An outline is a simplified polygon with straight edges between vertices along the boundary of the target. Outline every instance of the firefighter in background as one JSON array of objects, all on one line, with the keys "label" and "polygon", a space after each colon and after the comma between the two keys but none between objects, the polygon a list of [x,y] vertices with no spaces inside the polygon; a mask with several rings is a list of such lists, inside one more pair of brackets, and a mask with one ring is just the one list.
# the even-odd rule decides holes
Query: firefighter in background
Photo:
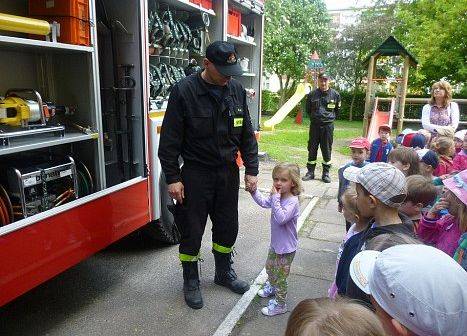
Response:
[{"label": "firefighter in background", "polygon": [[331,155],[333,139],[334,121],[338,115],[341,103],[339,93],[335,90],[329,87],[329,76],[325,73],[320,73],[318,77],[318,88],[314,90],[307,95],[306,110],[310,118],[310,123],[308,147],[308,153],[307,172],[302,180],[307,181],[315,179],[315,170],[317,159],[318,146],[320,147],[323,158],[322,169],[322,179],[326,184],[331,182],[329,173],[331,165]]},{"label": "firefighter in background", "polygon": [[[236,293],[242,294],[249,289],[249,283],[238,279],[232,265],[232,254],[238,231],[238,213],[239,169],[236,163],[237,154],[240,149],[245,168],[245,185],[247,190],[252,192],[256,190],[258,169],[258,149],[247,105],[245,90],[239,82],[230,77],[242,74],[234,46],[228,42],[216,41],[206,48],[206,57],[203,62],[204,69],[181,80],[172,88],[161,131],[159,154],[160,162],[168,184],[169,195],[177,201],[174,212],[175,221],[181,231],[181,239],[179,249],[179,258],[182,264],[184,283],[183,287],[185,300],[188,306],[194,309],[203,308],[203,301],[199,286],[198,262],[202,238],[208,214],[212,222],[212,250],[215,260],[215,283],[227,287]],[[179,155],[184,159],[183,168],[179,168]]]}]

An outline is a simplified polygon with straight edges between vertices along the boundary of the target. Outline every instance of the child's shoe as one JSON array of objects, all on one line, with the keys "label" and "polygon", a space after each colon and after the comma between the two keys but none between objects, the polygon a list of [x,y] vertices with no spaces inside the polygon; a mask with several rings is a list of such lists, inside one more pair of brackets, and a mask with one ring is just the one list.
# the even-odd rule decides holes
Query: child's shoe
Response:
[{"label": "child's shoe", "polygon": [[275,294],[275,290],[273,286],[272,287],[269,281],[266,281],[263,287],[263,288],[258,291],[258,295],[263,298],[267,298],[272,296]]},{"label": "child's shoe", "polygon": [[286,313],[287,312],[287,308],[286,304],[282,305],[278,304],[276,300],[275,299],[271,299],[269,302],[267,307],[262,308],[261,312],[265,315],[268,316],[273,316]]}]

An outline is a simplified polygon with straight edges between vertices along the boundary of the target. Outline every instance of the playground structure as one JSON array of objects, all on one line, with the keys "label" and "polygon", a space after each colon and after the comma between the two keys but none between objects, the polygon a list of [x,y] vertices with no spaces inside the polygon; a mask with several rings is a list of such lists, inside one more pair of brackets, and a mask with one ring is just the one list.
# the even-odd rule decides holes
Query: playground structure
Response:
[{"label": "playground structure", "polygon": [[[377,137],[378,129],[381,124],[388,124],[392,127],[394,117],[397,117],[397,132],[400,133],[403,126],[404,116],[409,70],[410,66],[416,67],[418,63],[414,56],[409,53],[393,36],[389,36],[383,43],[370,53],[363,64],[368,64],[367,85],[363,125],[363,135],[371,141]],[[375,78],[377,61],[382,56],[399,56],[403,58],[402,78],[396,80],[398,83],[398,88],[396,91],[396,97],[383,99],[374,95],[374,87],[376,82],[380,81],[384,82],[386,79]],[[381,111],[379,108],[379,102],[389,101],[391,102],[389,111]]]},{"label": "playground structure", "polygon": [[274,126],[283,121],[284,118],[292,111],[294,107],[298,105],[305,96],[309,93],[311,89],[311,85],[308,83],[300,83],[297,87],[296,91],[292,97],[282,106],[279,109],[271,118],[264,122],[263,130],[274,130]]},{"label": "playground structure", "polygon": [[298,84],[297,88],[293,96],[282,106],[279,109],[271,118],[264,122],[263,126],[263,130],[272,131],[274,130],[275,125],[279,124],[302,100],[317,85],[317,75],[324,70],[324,64],[320,59],[318,54],[315,50],[310,56],[307,65],[307,70],[305,74],[305,78],[303,83]]},{"label": "playground structure", "polygon": [[[406,98],[409,72],[410,67],[416,67],[418,63],[415,57],[398,42],[393,36],[389,36],[386,40],[369,54],[363,63],[368,65],[367,82],[362,136],[369,138],[367,139],[371,141],[378,137],[378,127],[383,124],[388,124],[392,127],[395,118],[397,121],[397,134],[401,133],[404,122],[417,123],[421,123],[421,119],[411,119],[405,118],[405,107],[406,103],[413,104],[422,104],[427,102],[427,98]],[[299,84],[294,95],[268,120],[264,122],[263,130],[274,130],[274,126],[281,122],[302,100],[316,85],[316,80],[317,74],[325,68],[315,51],[310,57],[307,65],[308,71],[305,77],[304,83]],[[397,84],[395,97],[377,97],[375,93],[376,84],[389,82],[389,78],[376,78],[376,72],[377,60],[383,56],[400,56],[403,60],[402,73],[402,77],[393,79]],[[452,101],[462,104],[467,104],[467,99],[453,99]],[[389,103],[389,107],[386,111],[379,108],[385,103]],[[467,121],[461,121],[459,125],[466,125]]]}]

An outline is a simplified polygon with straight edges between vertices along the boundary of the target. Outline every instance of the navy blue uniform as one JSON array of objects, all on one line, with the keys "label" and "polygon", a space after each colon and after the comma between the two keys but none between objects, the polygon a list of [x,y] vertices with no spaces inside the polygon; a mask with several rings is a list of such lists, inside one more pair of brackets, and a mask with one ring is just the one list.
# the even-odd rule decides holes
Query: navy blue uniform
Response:
[{"label": "navy blue uniform", "polygon": [[[168,184],[179,182],[183,182],[185,197],[183,204],[177,204],[175,211],[175,219],[181,232],[180,255],[187,258],[194,257],[198,255],[208,214],[213,222],[213,243],[230,250],[236,240],[238,229],[238,206],[239,172],[236,160],[239,149],[246,169],[245,174],[256,176],[258,172],[258,149],[246,101],[246,93],[241,84],[233,79],[224,87],[210,85],[202,79],[200,73],[195,73],[175,84],[171,92],[166,113],[162,124],[159,154],[160,162]],[[183,158],[184,164],[181,170],[179,166],[179,155]]]},{"label": "navy blue uniform", "polygon": [[323,158],[323,166],[329,170],[331,163],[331,153],[332,149],[334,125],[333,123],[339,114],[341,102],[339,93],[330,87],[327,91],[321,91],[319,88],[314,90],[307,96],[306,107],[306,111],[310,117],[310,123],[308,147],[308,158],[307,167],[312,170],[316,164],[318,148],[320,146]]}]

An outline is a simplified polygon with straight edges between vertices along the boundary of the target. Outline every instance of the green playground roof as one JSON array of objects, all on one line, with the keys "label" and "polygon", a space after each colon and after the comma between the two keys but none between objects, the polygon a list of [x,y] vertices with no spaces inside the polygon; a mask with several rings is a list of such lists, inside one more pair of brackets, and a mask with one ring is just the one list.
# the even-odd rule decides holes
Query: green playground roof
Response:
[{"label": "green playground roof", "polygon": [[404,56],[402,57],[409,56],[410,65],[415,66],[419,63],[414,56],[410,52],[404,48],[396,38],[390,35],[384,42],[370,53],[363,63],[368,64],[370,57],[374,55],[387,56]]}]

